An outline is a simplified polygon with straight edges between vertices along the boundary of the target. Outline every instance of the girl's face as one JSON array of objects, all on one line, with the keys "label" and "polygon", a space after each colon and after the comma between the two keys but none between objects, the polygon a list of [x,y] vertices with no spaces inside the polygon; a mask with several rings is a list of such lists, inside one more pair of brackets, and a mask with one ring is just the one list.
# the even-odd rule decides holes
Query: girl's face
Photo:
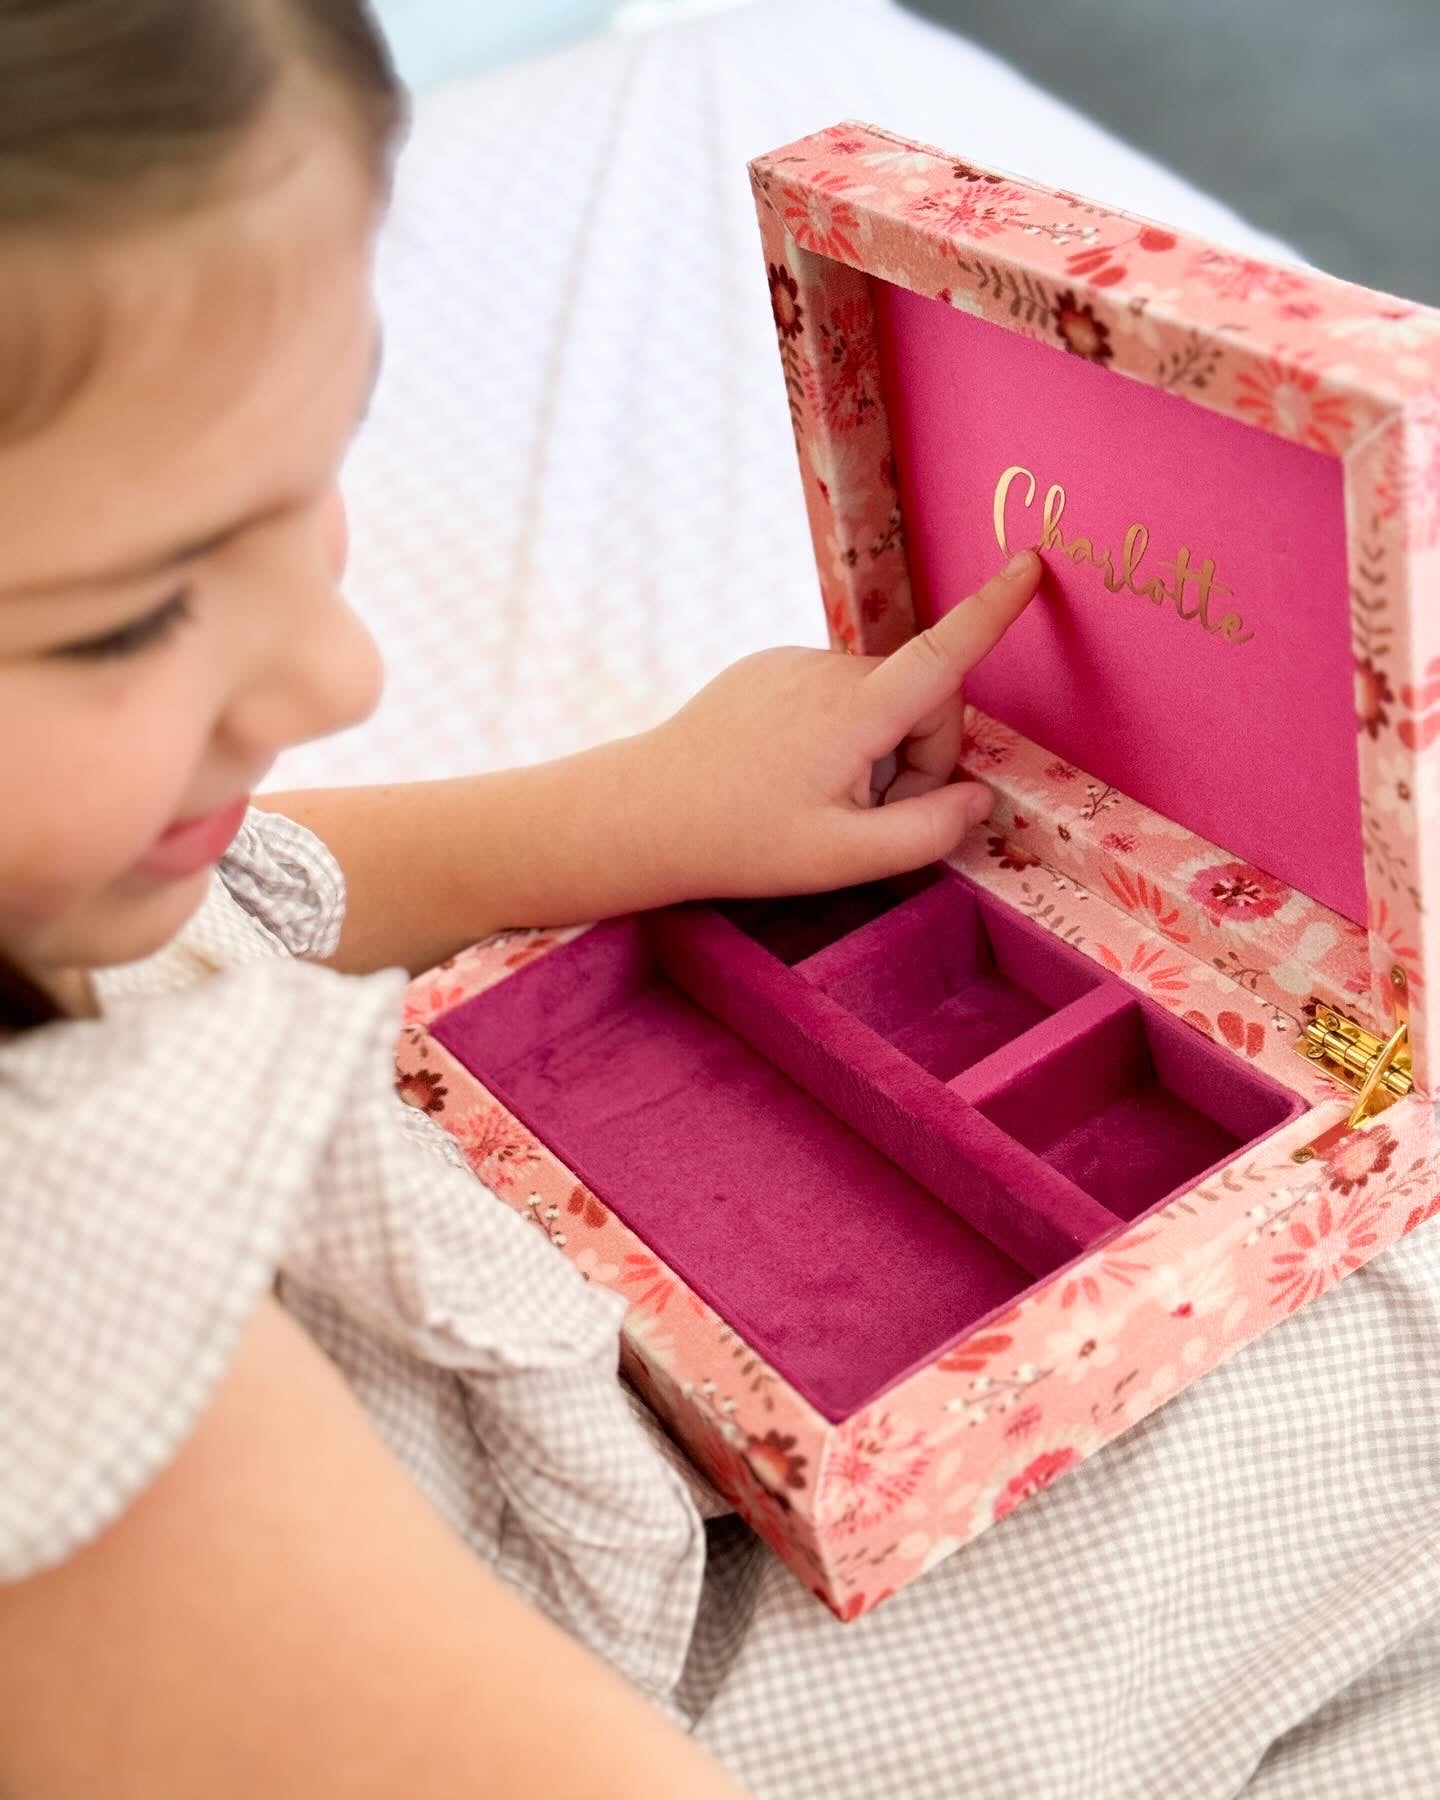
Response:
[{"label": "girl's face", "polygon": [[0,395],[55,356],[65,335],[94,344],[94,365],[34,433],[0,429],[0,950],[38,976],[136,959],[163,945],[199,903],[246,799],[283,748],[357,722],[375,706],[380,679],[376,648],[338,592],[346,539],[336,472],[373,387],[378,345],[369,274],[377,196],[341,132],[284,140],[276,127],[255,148],[256,178],[196,216],[123,234],[102,245],[48,241],[6,249],[7,277],[27,299],[34,342],[0,328]]}]

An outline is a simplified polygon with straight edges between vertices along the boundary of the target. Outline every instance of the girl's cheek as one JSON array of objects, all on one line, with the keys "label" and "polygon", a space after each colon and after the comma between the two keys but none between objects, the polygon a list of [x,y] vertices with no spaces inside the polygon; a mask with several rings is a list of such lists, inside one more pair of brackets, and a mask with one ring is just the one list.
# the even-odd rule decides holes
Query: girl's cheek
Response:
[{"label": "girl's cheek", "polygon": [[118,846],[111,842],[113,823],[52,789],[50,795],[33,793],[26,805],[11,805],[5,843],[0,849],[0,920],[5,921],[4,937],[27,936],[111,881]]},{"label": "girl's cheek", "polygon": [[0,839],[0,903],[42,910],[68,895],[101,888],[128,872],[189,796],[206,741],[202,720],[189,718],[182,682],[146,680],[147,671],[117,671],[115,679],[67,700],[52,693],[33,721],[31,743],[45,745],[44,755],[13,759],[0,772],[0,814],[7,822]]}]

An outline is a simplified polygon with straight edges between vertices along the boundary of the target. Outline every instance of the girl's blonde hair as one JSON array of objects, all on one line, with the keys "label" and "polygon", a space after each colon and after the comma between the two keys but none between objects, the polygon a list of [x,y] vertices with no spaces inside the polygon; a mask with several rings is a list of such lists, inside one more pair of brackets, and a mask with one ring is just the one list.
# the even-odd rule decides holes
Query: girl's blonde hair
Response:
[{"label": "girl's blonde hair", "polygon": [[[297,78],[334,109],[383,191],[405,112],[404,94],[366,0],[0,0],[0,260],[5,239],[115,232],[133,223],[193,211],[220,189],[249,135]],[[67,373],[37,376],[33,358],[0,354],[0,435],[33,428],[68,397],[88,363],[83,350],[66,356]],[[18,1030],[54,1019],[59,1011],[35,982],[0,958],[0,1030]]]},{"label": "girl's blonde hair", "polygon": [[0,226],[114,223],[131,211],[203,199],[223,163],[285,85],[299,73],[341,101],[363,151],[382,172],[402,118],[403,97],[383,40],[365,0],[0,0]]}]

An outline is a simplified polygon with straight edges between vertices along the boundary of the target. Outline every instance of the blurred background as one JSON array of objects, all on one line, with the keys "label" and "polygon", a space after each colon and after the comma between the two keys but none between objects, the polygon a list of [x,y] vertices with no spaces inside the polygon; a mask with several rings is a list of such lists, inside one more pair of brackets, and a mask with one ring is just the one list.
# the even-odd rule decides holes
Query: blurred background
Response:
[{"label": "blurred background", "polygon": [[[824,644],[826,632],[744,161],[844,118],[862,118],[977,161],[1181,227],[1242,255],[1303,258],[1374,288],[1440,303],[1439,0],[905,0],[503,0],[376,0],[418,104],[379,259],[386,377],[345,471],[354,535],[348,589],[380,640],[389,673],[385,704],[361,730],[292,751],[275,774],[276,785],[421,779],[554,757],[656,723],[735,657],[773,643]],[[1398,359],[1440,331],[1440,315],[1392,332]]]},{"label": "blurred background", "polygon": [[[908,0],[909,8],[994,51],[1045,87],[1337,275],[1433,303],[1440,297],[1440,0],[1080,0]],[[379,0],[379,8],[407,76],[418,87],[537,55],[599,31],[628,30],[763,0]],[[964,97],[957,94],[955,143],[963,137]]]}]

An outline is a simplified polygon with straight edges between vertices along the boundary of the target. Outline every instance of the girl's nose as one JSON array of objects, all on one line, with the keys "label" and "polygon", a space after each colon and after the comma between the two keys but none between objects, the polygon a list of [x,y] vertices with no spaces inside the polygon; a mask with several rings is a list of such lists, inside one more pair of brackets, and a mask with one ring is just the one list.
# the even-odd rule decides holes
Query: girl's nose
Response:
[{"label": "girl's nose", "polygon": [[334,581],[339,584],[344,575],[348,560],[349,544],[348,516],[341,492],[337,484],[322,505],[320,528],[322,540]]},{"label": "girl's nose", "polygon": [[253,754],[274,755],[286,748],[330,735],[365,720],[377,705],[384,684],[378,646],[360,619],[338,595],[334,595],[319,617],[293,633],[267,669],[230,708],[229,735]]},{"label": "girl's nose", "polygon": [[344,510],[337,493],[325,502],[306,533],[293,535],[265,572],[270,586],[267,626],[262,640],[254,645],[248,677],[231,698],[224,721],[225,733],[237,749],[252,757],[274,756],[285,748],[330,735],[360,722],[375,709],[384,683],[379,650],[365,625],[340,595],[337,583],[346,559],[347,534]]}]

